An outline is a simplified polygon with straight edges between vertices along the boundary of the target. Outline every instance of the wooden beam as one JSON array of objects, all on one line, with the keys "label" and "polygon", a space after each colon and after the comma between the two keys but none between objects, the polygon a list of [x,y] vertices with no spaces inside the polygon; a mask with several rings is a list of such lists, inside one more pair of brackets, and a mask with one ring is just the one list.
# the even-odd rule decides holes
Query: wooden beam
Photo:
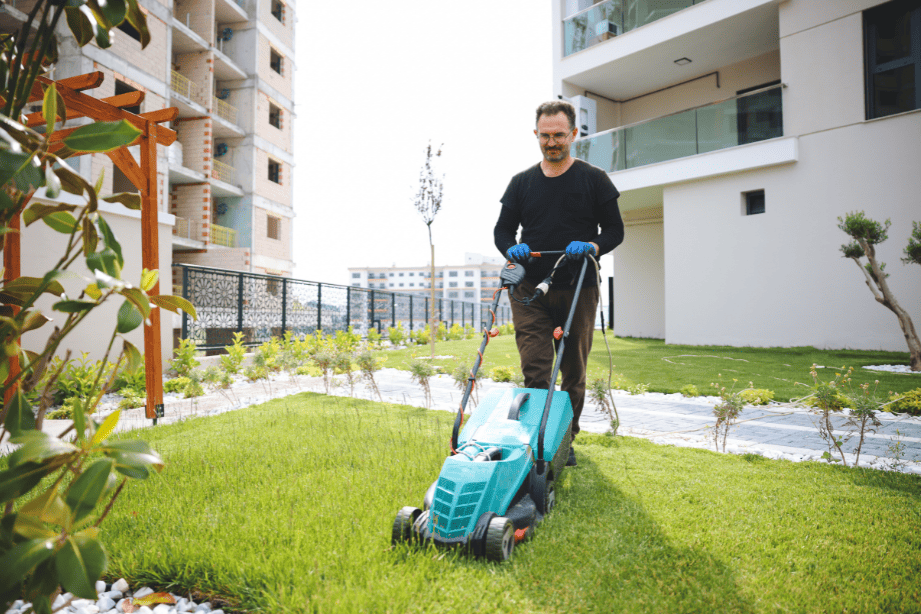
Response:
[{"label": "wooden beam", "polygon": [[[141,141],[141,171],[146,181],[142,193],[141,222],[142,266],[149,270],[159,270],[159,264],[157,166],[157,124],[148,120],[144,128],[144,133],[150,135]],[[146,417],[151,420],[157,418],[157,409],[163,407],[163,394],[160,309],[155,307],[150,310],[149,324],[144,326],[145,373],[147,390]],[[160,283],[159,278],[149,293],[155,295],[160,293]]]},{"label": "wooden beam", "polygon": [[[145,97],[145,92],[139,91],[135,91],[111,97],[100,99],[100,101],[111,105],[120,108],[135,106],[141,103]],[[39,125],[43,125],[46,123],[41,111],[26,115],[27,126],[31,127]],[[69,120],[86,116],[82,113],[68,109],[66,115],[66,119]]]},{"label": "wooden beam", "polygon": [[178,108],[174,107],[169,107],[140,114],[139,116],[149,120],[152,122],[157,123],[172,121],[178,118]]},{"label": "wooden beam", "polygon": [[44,101],[44,90],[40,84],[49,85],[53,82],[59,86],[63,86],[75,91],[81,91],[98,87],[104,80],[104,74],[100,71],[94,72],[54,81],[45,77],[38,76],[33,86],[28,103]]},{"label": "wooden beam", "polygon": [[139,191],[146,189],[146,179],[142,172],[140,167],[126,148],[123,147],[107,152],[107,155],[113,162],[126,176]]}]

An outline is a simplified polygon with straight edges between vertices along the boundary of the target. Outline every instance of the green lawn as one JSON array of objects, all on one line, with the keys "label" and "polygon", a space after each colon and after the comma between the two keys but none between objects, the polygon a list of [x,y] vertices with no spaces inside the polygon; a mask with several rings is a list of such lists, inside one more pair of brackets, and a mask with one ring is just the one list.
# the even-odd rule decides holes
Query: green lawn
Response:
[{"label": "green lawn", "polygon": [[[809,372],[813,363],[830,368],[820,372],[824,380],[833,378],[833,368],[856,367],[853,385],[879,380],[879,392],[885,396],[889,391],[902,392],[921,387],[921,374],[898,374],[860,369],[865,365],[890,364],[908,364],[909,354],[904,352],[841,350],[818,350],[812,347],[770,348],[668,345],[658,339],[616,338],[608,333],[616,373],[621,375],[621,387],[625,389],[627,385],[647,383],[651,392],[675,393],[688,384],[694,384],[702,394],[714,394],[710,384],[717,382],[720,373],[727,387],[735,377],[739,380],[737,388],[747,387],[750,380],[757,387],[775,391],[775,400],[784,401],[805,396],[809,391],[796,383],[812,382]],[[491,339],[485,354],[481,375],[486,376],[491,368],[497,366],[511,366],[519,371],[519,359],[513,335],[504,335]],[[481,340],[477,339],[443,342],[436,345],[436,355],[452,357],[433,361],[450,372],[459,360],[472,364]],[[589,377],[607,377],[609,359],[600,330],[595,336],[589,362]],[[412,356],[429,356],[428,346],[416,346],[412,348],[381,352],[389,358],[384,366],[406,369]]]},{"label": "green lawn", "polygon": [[437,475],[448,447],[452,414],[306,393],[251,408],[125,434],[147,440],[167,461],[163,474],[128,486],[102,528],[110,559],[109,576],[180,592],[199,591],[228,601],[233,608],[285,612],[769,612],[921,612],[921,477],[812,463],[795,463],[654,445],[643,440],[592,435],[580,438],[578,468],[567,470],[559,484],[558,505],[530,541],[517,548],[511,561],[499,566],[449,552],[390,547],[390,532],[395,513],[403,505],[419,505],[426,488]]}]

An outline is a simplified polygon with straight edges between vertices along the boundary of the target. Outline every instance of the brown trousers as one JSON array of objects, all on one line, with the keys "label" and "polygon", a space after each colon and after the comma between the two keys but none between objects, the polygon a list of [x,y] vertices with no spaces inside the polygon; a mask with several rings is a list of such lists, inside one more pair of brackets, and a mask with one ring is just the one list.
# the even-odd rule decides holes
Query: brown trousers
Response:
[{"label": "brown trousers", "polygon": [[[548,294],[526,306],[514,300],[510,301],[525,388],[549,389],[555,355],[560,343],[553,338],[554,329],[565,325],[575,292],[575,286],[553,286]],[[597,286],[583,287],[564,348],[563,358],[560,369],[562,376],[561,390],[569,394],[574,414],[572,429],[573,439],[580,430],[579,421],[584,405],[587,361],[592,345],[596,310],[599,299],[599,290]],[[525,280],[515,292],[517,298],[534,296],[535,286]]]}]

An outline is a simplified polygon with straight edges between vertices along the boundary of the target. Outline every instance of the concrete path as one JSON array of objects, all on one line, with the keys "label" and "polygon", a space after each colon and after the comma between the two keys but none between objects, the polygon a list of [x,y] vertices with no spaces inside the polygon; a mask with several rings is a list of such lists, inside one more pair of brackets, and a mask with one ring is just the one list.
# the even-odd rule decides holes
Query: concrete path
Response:
[{"label": "concrete path", "polygon": [[[687,398],[677,394],[669,395],[654,393],[633,396],[616,390],[614,396],[621,422],[619,434],[646,438],[661,444],[714,449],[710,428],[715,421],[711,411],[717,400],[712,397]],[[755,453],[770,457],[794,460],[819,460],[827,448],[814,423],[818,417],[803,409],[780,404],[762,407],[746,407],[730,432],[726,448],[731,453]],[[165,424],[195,416],[214,415],[302,391],[325,392],[322,379],[303,376],[292,382],[284,374],[269,384],[240,382],[229,391],[213,393],[191,400],[168,394],[165,400],[165,417],[157,422]],[[921,419],[901,415],[881,414],[883,426],[865,436],[859,465],[890,469],[894,465],[904,471],[921,474]],[[376,377],[384,401],[424,407],[424,396],[407,371],[383,368]],[[448,375],[431,378],[433,410],[456,411],[462,395]],[[583,431],[601,433],[610,431],[610,418],[587,403],[580,422]],[[119,425],[120,430],[149,426],[152,422],[144,418],[142,408],[124,411]],[[46,420],[44,430],[58,435],[70,425],[70,421]],[[481,398],[493,388],[510,388],[514,385],[482,380],[477,393]],[[377,400],[363,383],[358,383],[353,392],[355,397]],[[836,434],[843,434],[846,416],[836,415],[834,421]],[[340,376],[334,395],[349,396],[350,392]],[[855,436],[845,446],[845,452],[852,453],[858,443]],[[9,450],[8,444],[0,445],[0,454]],[[847,454],[848,464],[854,464],[853,454]]]}]

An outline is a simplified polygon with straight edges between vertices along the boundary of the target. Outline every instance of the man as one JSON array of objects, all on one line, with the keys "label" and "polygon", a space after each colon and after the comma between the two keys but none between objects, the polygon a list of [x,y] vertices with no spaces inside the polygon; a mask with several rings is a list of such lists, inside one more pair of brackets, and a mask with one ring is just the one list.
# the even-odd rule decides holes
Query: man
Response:
[{"label": "man", "polygon": [[[501,199],[502,209],[494,231],[495,246],[512,261],[525,264],[526,278],[514,295],[519,298],[534,296],[536,285],[548,276],[557,259],[545,257],[528,265],[530,251],[566,251],[568,258],[579,263],[588,253],[596,258],[610,252],[624,240],[624,228],[617,202],[619,194],[604,171],[570,155],[570,148],[577,134],[574,108],[567,101],[552,101],[540,105],[536,111],[536,134],[543,157],[539,163],[514,176]],[[555,272],[550,292],[527,306],[512,299],[511,306],[525,388],[549,389],[556,343],[551,345],[553,329],[564,325],[574,297],[579,268],[564,267]],[[570,395],[574,414],[572,429],[573,441],[580,430],[579,420],[584,404],[587,360],[592,346],[595,316],[599,298],[598,277],[593,264],[589,263],[561,363],[562,389]],[[575,452],[570,446],[567,466],[576,466]],[[515,241],[519,225],[521,229],[520,244]]]}]

